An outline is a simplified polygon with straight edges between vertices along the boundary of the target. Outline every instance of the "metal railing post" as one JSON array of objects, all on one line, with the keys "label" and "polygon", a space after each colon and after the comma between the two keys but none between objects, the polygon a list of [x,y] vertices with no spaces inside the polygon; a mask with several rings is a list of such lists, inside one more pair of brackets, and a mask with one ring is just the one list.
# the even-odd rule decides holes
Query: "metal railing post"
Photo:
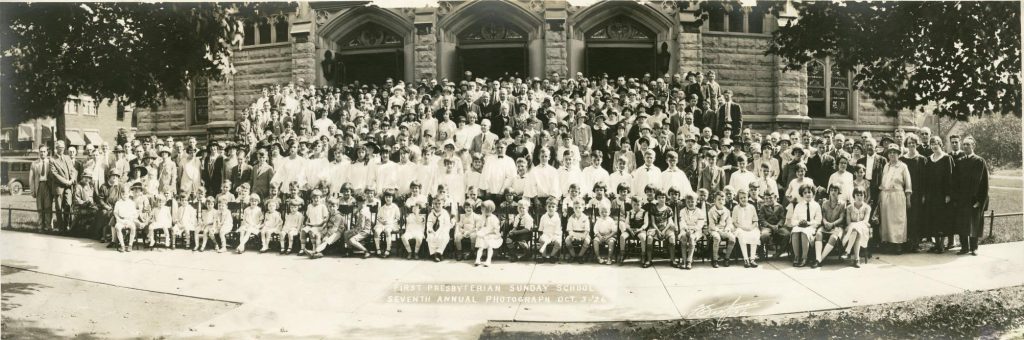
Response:
[{"label": "metal railing post", "polygon": [[8,216],[8,221],[7,228],[12,228],[12,215],[13,211],[11,208],[7,208]]},{"label": "metal railing post", "polygon": [[989,230],[988,237],[992,237],[994,226],[995,213],[994,210],[990,210],[989,212],[990,222],[990,226]]}]

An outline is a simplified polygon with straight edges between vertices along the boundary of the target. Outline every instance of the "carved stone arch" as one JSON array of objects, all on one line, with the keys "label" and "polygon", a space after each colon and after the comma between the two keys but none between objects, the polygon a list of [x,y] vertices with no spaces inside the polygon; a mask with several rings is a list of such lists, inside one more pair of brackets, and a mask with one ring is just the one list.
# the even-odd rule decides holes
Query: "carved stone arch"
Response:
[{"label": "carved stone arch", "polygon": [[493,14],[499,15],[505,20],[526,32],[530,40],[543,38],[543,18],[537,14],[530,11],[526,4],[514,1],[467,1],[453,7],[450,11],[439,20],[438,25],[447,36],[444,38],[455,39],[457,34],[480,21]]},{"label": "carved stone arch", "polygon": [[574,13],[570,18],[574,29],[573,36],[581,38],[583,34],[613,18],[621,15],[629,18],[646,26],[649,30],[658,34],[658,42],[674,40],[670,34],[675,26],[672,19],[667,16],[661,11],[649,4],[642,4],[631,1],[608,1],[598,3]]},{"label": "carved stone arch", "polygon": [[[459,4],[451,4],[449,9],[440,11],[441,15],[436,26],[438,37],[438,74],[448,78],[459,79],[462,71],[462,56],[467,56],[463,52],[472,47],[468,43],[475,40],[487,40],[492,43],[499,43],[502,39],[509,44],[494,47],[509,48],[508,45],[517,44],[522,47],[517,51],[524,51],[522,58],[513,64],[525,63],[523,71],[514,70],[522,75],[534,77],[543,76],[545,67],[544,32],[545,23],[542,14],[531,10],[530,2],[514,1],[467,1]],[[482,29],[485,32],[468,32]],[[486,39],[479,39],[482,35]]]},{"label": "carved stone arch", "polygon": [[402,36],[404,40],[409,40],[413,39],[414,28],[412,22],[401,16],[389,10],[374,6],[353,8],[337,14],[332,18],[327,19],[327,23],[322,27],[318,28],[319,33],[325,40],[334,41],[340,38],[347,33],[367,23],[374,23],[381,26]]},{"label": "carved stone arch", "polygon": [[[316,11],[316,19],[318,24],[323,23],[317,29],[317,45],[318,68],[327,50],[337,55],[352,49],[354,46],[343,46],[342,40],[351,38],[358,30],[373,29],[388,37],[388,46],[398,49],[401,53],[401,74],[399,78],[409,82],[413,81],[415,45],[416,38],[413,22],[404,15],[393,11],[375,6],[360,6],[334,11],[326,9]],[[327,80],[323,76],[323,72],[319,72],[321,84],[326,84]],[[372,42],[376,39],[362,39],[361,42]],[[396,46],[394,36],[400,39]]]},{"label": "carved stone arch", "polygon": [[651,3],[642,4],[634,1],[604,1],[578,10],[571,14],[567,21],[567,40],[569,55],[570,73],[581,72],[585,71],[587,62],[586,56],[587,42],[586,35],[617,21],[627,23],[634,28],[633,32],[651,32],[654,36],[653,45],[658,51],[663,44],[667,45],[670,55],[668,69],[668,73],[675,72],[678,68],[678,63],[675,56],[678,52],[677,37],[679,33],[679,26],[665,10],[678,10],[673,8],[667,8]]}]

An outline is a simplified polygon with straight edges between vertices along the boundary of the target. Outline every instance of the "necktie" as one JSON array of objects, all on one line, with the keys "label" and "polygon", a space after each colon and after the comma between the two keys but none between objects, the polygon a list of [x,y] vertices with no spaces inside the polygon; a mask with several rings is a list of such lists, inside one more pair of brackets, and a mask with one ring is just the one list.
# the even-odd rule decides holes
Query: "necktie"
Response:
[{"label": "necktie", "polygon": [[435,214],[434,217],[435,220],[432,227],[435,232],[439,230],[439,216]]},{"label": "necktie", "polygon": [[807,202],[806,211],[807,221],[810,222],[811,216],[809,205],[810,202]]}]

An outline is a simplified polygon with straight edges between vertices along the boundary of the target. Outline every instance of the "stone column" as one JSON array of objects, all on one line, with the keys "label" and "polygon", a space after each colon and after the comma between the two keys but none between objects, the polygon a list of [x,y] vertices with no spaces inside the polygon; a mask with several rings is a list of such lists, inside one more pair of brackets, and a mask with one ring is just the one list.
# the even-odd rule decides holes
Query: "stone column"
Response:
[{"label": "stone column", "polygon": [[554,31],[549,28],[545,30],[545,51],[546,55],[545,66],[545,76],[550,76],[554,73],[558,73],[563,78],[568,76],[566,41],[565,31]]},{"label": "stone column", "polygon": [[433,34],[426,34],[422,35],[416,34],[416,41],[414,59],[415,70],[414,71],[414,80],[418,81],[425,78],[429,80],[436,77],[437,64],[436,49],[437,37]]},{"label": "stone column", "polygon": [[311,38],[312,22],[307,20],[292,23],[291,35],[293,39],[291,58],[291,81],[298,83],[299,79],[304,79],[306,84],[315,84],[317,79],[316,70],[316,47]]},{"label": "stone column", "polygon": [[545,11],[544,15],[545,21],[544,40],[545,56],[545,60],[544,77],[550,77],[552,73],[558,73],[563,79],[569,77],[568,70],[568,64],[567,39],[564,25],[567,17],[566,4],[564,1],[545,1]]},{"label": "stone column", "polygon": [[414,23],[416,31],[413,61],[414,64],[413,81],[417,82],[424,78],[428,79],[436,79],[437,65],[437,37],[433,29],[435,17],[434,8],[417,8],[415,14],[415,18]]},{"label": "stone column", "polygon": [[[775,81],[774,106],[776,128],[796,129],[808,127],[811,119],[808,115],[807,104],[807,80],[806,71],[802,69],[783,72],[784,62],[781,58],[773,56],[775,66],[774,75]],[[780,27],[785,26],[790,22],[796,22],[798,18],[798,12],[793,6],[791,2],[787,2],[786,7],[780,11],[777,22]]]},{"label": "stone column", "polygon": [[680,8],[677,17],[679,25],[677,28],[678,32],[677,41],[678,45],[677,54],[677,61],[678,67],[675,73],[683,74],[687,72],[695,71],[699,71],[703,72],[703,47],[700,29],[702,28],[697,23],[699,16],[699,9],[697,5],[686,5],[689,7]]}]

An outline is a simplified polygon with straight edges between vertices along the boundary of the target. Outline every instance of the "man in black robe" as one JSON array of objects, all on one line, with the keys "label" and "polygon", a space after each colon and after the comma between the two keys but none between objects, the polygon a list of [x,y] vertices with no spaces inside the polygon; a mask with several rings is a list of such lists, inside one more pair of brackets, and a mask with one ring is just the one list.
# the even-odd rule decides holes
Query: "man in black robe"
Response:
[{"label": "man in black robe", "polygon": [[982,235],[984,211],[988,208],[988,170],[986,161],[974,153],[976,141],[969,136],[962,139],[963,157],[957,161],[954,168],[952,181],[954,185],[951,200],[956,210],[958,232],[960,236],[961,249],[958,253],[959,255],[966,254],[977,255],[978,239]]}]

